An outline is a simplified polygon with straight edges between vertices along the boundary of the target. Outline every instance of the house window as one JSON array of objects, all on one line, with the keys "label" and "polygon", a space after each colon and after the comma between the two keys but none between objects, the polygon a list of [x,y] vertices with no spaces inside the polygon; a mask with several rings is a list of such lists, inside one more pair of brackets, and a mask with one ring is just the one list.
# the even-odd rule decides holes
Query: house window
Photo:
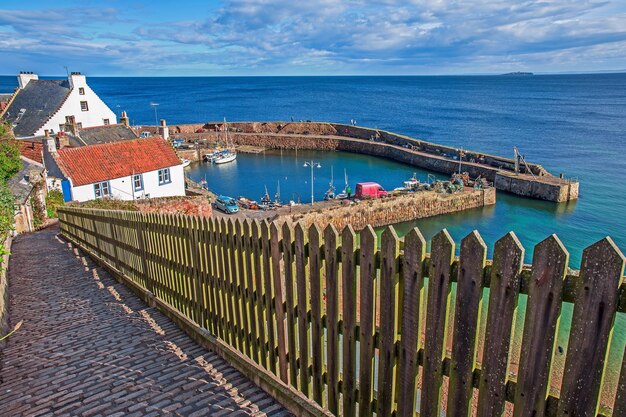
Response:
[{"label": "house window", "polygon": [[159,185],[163,185],[171,183],[170,173],[170,169],[169,168],[165,168],[165,169],[158,170],[158,175]]},{"label": "house window", "polygon": [[85,95],[85,89],[81,87],[80,89],[79,87],[79,95]]},{"label": "house window", "polygon": [[137,174],[132,176],[134,191],[139,191],[143,190],[143,181],[142,176],[141,174]]},{"label": "house window", "polygon": [[96,183],[94,184],[94,188],[95,198],[101,198],[110,196],[110,186],[109,182],[105,181],[105,182]]},{"label": "house window", "polygon": [[63,132],[65,128],[65,125],[64,124],[60,124],[59,127],[59,132]]},{"label": "house window", "polygon": [[82,129],[82,122],[78,122],[76,125],[78,129]]},{"label": "house window", "polygon": [[103,123],[105,126],[110,124],[110,120],[108,119],[103,119]]},{"label": "house window", "polygon": [[88,110],[88,105],[87,101],[82,101],[80,102],[81,108],[81,110],[84,111],[88,111],[89,109]]}]

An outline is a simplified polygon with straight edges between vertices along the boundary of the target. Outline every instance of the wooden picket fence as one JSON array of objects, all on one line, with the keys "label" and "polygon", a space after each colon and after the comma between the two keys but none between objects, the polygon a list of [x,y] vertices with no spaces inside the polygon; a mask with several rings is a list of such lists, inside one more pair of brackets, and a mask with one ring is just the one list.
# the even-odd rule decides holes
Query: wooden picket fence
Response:
[{"label": "wooden picket fence", "polygon": [[[59,215],[63,235],[103,261],[300,392],[339,416],[406,416],[439,417],[444,409],[447,416],[501,416],[507,407],[516,416],[585,416],[610,415],[611,409],[599,411],[599,399],[616,313],[626,311],[626,295],[622,283],[624,256],[608,237],[584,250],[580,272],[568,270],[569,255],[555,234],[534,247],[532,267],[523,265],[524,249],[512,232],[495,242],[492,262],[486,261],[487,248],[477,231],[462,239],[459,258],[455,258],[455,244],[445,229],[431,240],[431,253],[426,255],[426,242],[417,228],[399,240],[392,226],[385,229],[378,244],[374,230],[368,226],[357,235],[349,225],[339,234],[331,225],[323,231],[314,225],[308,229],[273,223],[61,207]],[[563,302],[575,303],[562,382],[557,395],[549,389],[556,333]],[[520,293],[528,295],[523,332],[518,374],[511,377],[509,355],[515,315]],[[626,417],[626,370],[623,366],[612,415]],[[488,307],[485,336],[479,345],[480,310]],[[483,345],[482,363],[477,364],[478,346]],[[456,281],[456,297],[451,297],[452,283]],[[453,341],[450,353],[446,348],[448,338]]]}]

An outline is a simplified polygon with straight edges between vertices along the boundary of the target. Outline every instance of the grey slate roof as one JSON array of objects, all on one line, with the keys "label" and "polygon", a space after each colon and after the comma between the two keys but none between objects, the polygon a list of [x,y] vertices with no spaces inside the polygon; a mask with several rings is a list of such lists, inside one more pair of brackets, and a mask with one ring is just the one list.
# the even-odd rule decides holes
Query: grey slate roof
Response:
[{"label": "grey slate roof", "polygon": [[15,197],[15,201],[20,204],[25,204],[34,186],[28,180],[31,171],[36,171],[40,172],[44,169],[38,164],[33,164],[22,159],[22,169],[14,176],[7,181],[8,186],[12,193]]},{"label": "grey slate roof", "polygon": [[103,143],[115,142],[124,140],[135,139],[138,137],[131,128],[121,124],[102,126],[81,129],[79,133],[80,139],[87,145]]},{"label": "grey slate roof", "polygon": [[44,145],[43,148],[43,159],[45,168],[47,172],[48,177],[60,179],[65,179],[65,176],[59,167],[53,155],[49,152],[48,147]]},{"label": "grey slate roof", "polygon": [[[48,119],[53,114],[60,108],[70,91],[68,80],[31,80],[24,89],[20,90],[7,110],[4,117],[9,122],[14,125],[14,134],[19,137],[32,136]],[[20,113],[24,110],[23,114]]]}]

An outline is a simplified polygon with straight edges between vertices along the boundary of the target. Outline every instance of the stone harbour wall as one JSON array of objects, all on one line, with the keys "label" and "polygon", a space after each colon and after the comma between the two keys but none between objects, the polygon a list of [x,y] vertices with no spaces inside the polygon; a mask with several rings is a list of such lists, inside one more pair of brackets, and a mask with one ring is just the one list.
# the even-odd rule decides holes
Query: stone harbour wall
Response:
[{"label": "stone harbour wall", "polygon": [[[296,149],[337,150],[383,157],[424,169],[451,175],[459,170],[459,162],[451,157],[458,153],[456,149],[380,130],[330,123],[282,122],[229,122],[229,137],[235,145],[245,145],[275,149]],[[493,183],[497,189],[522,196],[556,202],[574,200],[578,198],[579,182],[561,179],[552,175],[538,164],[528,164],[533,175],[523,173],[527,165],[521,167],[522,173],[518,175],[512,172],[514,163],[512,159],[483,154],[472,151],[464,151],[466,156],[461,163],[461,171],[468,172],[471,177],[483,177]],[[208,145],[224,141],[224,134],[218,131],[223,129],[223,123],[208,123],[203,125],[180,125],[170,127],[173,135],[195,140]],[[179,155],[195,161],[202,156],[197,152],[188,156]]]},{"label": "stone harbour wall", "polygon": [[379,199],[364,200],[357,204],[336,206],[302,214],[291,214],[282,216],[276,220],[294,223],[299,222],[307,228],[315,223],[324,228],[330,223],[339,231],[349,224],[359,231],[369,224],[375,227],[379,227],[424,218],[492,205],[496,203],[496,192],[493,187],[482,190],[471,189],[453,194],[443,194],[432,191],[427,191]]}]

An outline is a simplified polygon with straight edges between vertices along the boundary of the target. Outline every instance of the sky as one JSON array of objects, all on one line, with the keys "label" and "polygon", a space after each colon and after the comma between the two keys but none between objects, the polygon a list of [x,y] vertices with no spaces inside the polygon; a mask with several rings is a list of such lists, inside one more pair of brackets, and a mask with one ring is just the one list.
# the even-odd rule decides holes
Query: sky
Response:
[{"label": "sky", "polygon": [[20,71],[31,71],[45,75],[65,74],[66,68],[93,76],[208,76],[271,75],[409,75],[500,73],[526,71],[541,73],[615,71],[626,71],[626,0],[385,0],[376,2],[365,0],[277,0],[165,1],[107,0],[4,1],[0,2],[0,74],[13,75]]}]

